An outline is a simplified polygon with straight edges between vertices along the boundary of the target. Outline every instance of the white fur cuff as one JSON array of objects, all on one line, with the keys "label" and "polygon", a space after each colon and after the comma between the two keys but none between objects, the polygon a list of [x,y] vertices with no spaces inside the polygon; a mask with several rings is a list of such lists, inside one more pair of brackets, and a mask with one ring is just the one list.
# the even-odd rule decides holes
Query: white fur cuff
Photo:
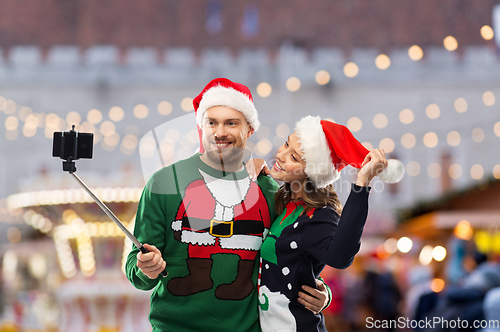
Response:
[{"label": "white fur cuff", "polygon": [[176,220],[172,222],[171,226],[172,230],[177,231],[181,231],[182,227],[182,220]]}]

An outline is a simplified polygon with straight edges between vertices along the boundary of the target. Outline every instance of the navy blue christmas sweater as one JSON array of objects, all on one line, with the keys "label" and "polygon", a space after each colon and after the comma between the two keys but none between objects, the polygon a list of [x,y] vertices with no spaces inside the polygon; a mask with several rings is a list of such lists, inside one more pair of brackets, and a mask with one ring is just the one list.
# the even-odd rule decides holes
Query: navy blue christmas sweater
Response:
[{"label": "navy blue christmas sweater", "polygon": [[303,284],[316,288],[316,280],[326,264],[335,268],[344,269],[350,266],[360,247],[360,241],[368,211],[368,205],[369,187],[362,187],[352,184],[351,191],[340,217],[331,207],[317,208],[301,215],[304,205],[290,202],[282,213],[272,225],[269,234],[261,247],[261,255],[259,287],[259,314],[262,332],[275,331],[326,331],[323,314],[316,315],[297,302],[298,294]]}]

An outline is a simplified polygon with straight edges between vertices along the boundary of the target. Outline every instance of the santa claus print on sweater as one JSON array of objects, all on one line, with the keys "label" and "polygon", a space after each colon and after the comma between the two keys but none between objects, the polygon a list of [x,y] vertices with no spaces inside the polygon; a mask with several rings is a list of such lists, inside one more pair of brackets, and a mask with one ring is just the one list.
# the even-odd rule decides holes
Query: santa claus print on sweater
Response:
[{"label": "santa claus print on sweater", "polygon": [[252,273],[255,266],[255,258],[270,227],[269,207],[259,187],[247,177],[240,179],[235,179],[232,175],[222,178],[216,178],[198,169],[201,178],[190,183],[185,190],[185,194],[171,226],[174,233],[174,237],[181,242],[188,244],[188,256],[187,263],[189,272],[187,276],[174,278],[168,282],[168,289],[173,295],[186,296],[211,289],[214,285],[211,277],[212,261],[212,254],[233,254],[239,257],[237,276],[232,283],[218,285],[215,294],[217,298],[225,300],[240,300],[250,295],[253,290]]}]

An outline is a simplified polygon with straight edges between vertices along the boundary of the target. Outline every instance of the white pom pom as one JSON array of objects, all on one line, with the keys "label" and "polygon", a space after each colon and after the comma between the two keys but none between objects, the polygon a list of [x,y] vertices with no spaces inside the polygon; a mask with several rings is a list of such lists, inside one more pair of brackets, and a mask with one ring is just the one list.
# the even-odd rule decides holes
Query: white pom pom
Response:
[{"label": "white pom pom", "polygon": [[405,172],[404,165],[398,160],[394,159],[390,159],[389,158],[387,167],[377,176],[384,182],[389,183],[395,183],[400,182],[403,177]]}]

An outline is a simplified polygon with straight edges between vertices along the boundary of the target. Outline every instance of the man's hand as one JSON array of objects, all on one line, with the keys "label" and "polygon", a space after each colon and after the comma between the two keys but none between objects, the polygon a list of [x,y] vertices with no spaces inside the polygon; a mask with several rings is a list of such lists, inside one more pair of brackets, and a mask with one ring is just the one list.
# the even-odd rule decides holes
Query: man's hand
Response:
[{"label": "man's hand", "polygon": [[257,178],[260,173],[262,173],[266,175],[270,175],[271,174],[266,162],[263,159],[259,159],[255,158],[250,160],[245,165],[250,178],[252,181],[256,181]]},{"label": "man's hand", "polygon": [[164,270],[166,266],[166,262],[162,258],[160,251],[153,245],[143,244],[143,245],[149,252],[145,254],[139,252],[137,255],[137,265],[146,276],[151,279],[156,279],[160,273]]},{"label": "man's hand", "polygon": [[328,303],[329,298],[327,290],[323,282],[316,280],[316,282],[318,289],[313,288],[305,285],[301,288],[306,292],[310,294],[310,295],[303,292],[299,292],[298,302],[311,311],[315,314],[320,313],[325,307]]}]

